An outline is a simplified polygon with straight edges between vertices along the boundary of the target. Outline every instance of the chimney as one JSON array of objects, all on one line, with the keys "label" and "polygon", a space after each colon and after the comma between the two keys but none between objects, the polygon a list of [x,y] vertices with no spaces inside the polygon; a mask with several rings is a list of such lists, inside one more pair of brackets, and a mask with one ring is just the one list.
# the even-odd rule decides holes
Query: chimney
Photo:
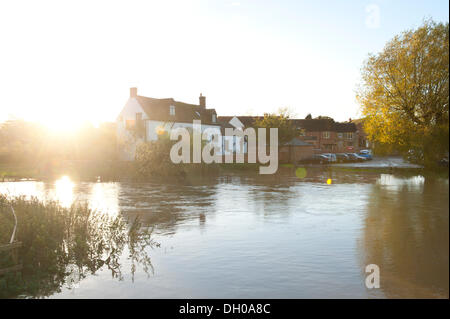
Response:
[{"label": "chimney", "polygon": [[130,98],[136,98],[137,96],[137,89],[136,87],[132,87],[131,89],[130,87]]},{"label": "chimney", "polygon": [[199,101],[199,105],[203,107],[207,106],[206,105],[206,97],[202,96],[202,93],[200,93]]}]

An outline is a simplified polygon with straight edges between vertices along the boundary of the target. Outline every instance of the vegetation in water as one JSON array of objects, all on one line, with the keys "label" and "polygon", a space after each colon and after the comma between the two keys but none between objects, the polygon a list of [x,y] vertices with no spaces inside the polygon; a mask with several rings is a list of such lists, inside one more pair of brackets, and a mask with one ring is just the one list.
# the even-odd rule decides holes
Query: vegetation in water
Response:
[{"label": "vegetation in water", "polygon": [[[8,244],[14,225],[14,220],[10,207],[13,206],[18,222],[16,240],[23,243],[18,252],[18,260],[23,266],[21,271],[7,273],[0,276],[0,298],[12,298],[21,296],[44,297],[60,291],[63,286],[70,287],[90,274],[94,274],[101,269],[108,269],[113,277],[123,281],[122,269],[120,258],[127,254],[131,264],[132,279],[137,266],[141,267],[148,275],[154,271],[147,252],[148,248],[160,245],[151,238],[152,229],[146,228],[137,220],[127,222],[121,216],[113,217],[91,210],[85,205],[73,205],[69,208],[64,208],[56,202],[43,202],[34,198],[30,199],[19,197],[10,199],[0,193],[0,245]],[[14,265],[9,252],[2,251],[0,255],[0,269],[4,269]]]}]

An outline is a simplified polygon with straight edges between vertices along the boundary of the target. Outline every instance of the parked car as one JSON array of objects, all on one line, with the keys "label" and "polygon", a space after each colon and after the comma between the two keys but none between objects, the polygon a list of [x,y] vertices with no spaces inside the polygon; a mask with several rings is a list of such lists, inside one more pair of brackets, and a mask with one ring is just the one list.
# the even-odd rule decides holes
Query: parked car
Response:
[{"label": "parked car", "polygon": [[424,155],[422,150],[420,149],[410,149],[407,154],[406,157],[407,161],[413,163],[420,163],[424,162]]},{"label": "parked car", "polygon": [[317,154],[310,157],[301,160],[297,163],[308,164],[326,164],[330,162],[328,157],[325,156],[321,154]]},{"label": "parked car", "polygon": [[337,162],[337,158],[335,154],[331,153],[324,153],[320,155],[326,156],[329,160],[329,162]]},{"label": "parked car", "polygon": [[447,156],[443,158],[438,162],[439,167],[440,166],[443,167],[449,167],[449,157]]},{"label": "parked car", "polygon": [[356,155],[363,157],[367,160],[372,160],[372,154],[371,150],[360,150],[360,152]]},{"label": "parked car", "polygon": [[349,156],[349,157],[352,162],[363,162],[367,160],[363,157],[362,157],[355,153],[347,153],[345,154]]},{"label": "parked car", "polygon": [[343,153],[337,153],[335,154],[336,156],[337,162],[342,163],[351,162],[351,160],[349,156],[347,154]]}]

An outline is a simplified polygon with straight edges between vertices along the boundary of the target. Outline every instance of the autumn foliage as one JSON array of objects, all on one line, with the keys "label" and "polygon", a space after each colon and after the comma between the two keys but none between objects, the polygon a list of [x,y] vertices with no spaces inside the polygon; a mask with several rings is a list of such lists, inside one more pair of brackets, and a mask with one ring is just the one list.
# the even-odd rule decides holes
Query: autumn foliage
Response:
[{"label": "autumn foliage", "polygon": [[370,139],[378,146],[396,150],[412,158],[415,162],[429,166],[436,164],[439,160],[448,155],[449,127],[449,23],[436,23],[432,21],[425,21],[423,25],[415,30],[409,30],[395,37],[387,43],[382,52],[375,55],[370,55],[362,69],[362,82],[357,95],[365,120],[365,129]]}]

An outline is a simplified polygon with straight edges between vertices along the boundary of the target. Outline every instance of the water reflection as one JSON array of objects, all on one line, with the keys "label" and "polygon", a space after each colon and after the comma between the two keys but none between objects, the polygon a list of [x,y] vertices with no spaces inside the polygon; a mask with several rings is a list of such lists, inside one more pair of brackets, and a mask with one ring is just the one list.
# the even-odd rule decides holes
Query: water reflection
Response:
[{"label": "water reflection", "polygon": [[87,197],[87,201],[91,209],[105,213],[112,216],[117,216],[119,212],[119,202],[120,184],[116,183],[92,183],[89,188]]},{"label": "water reflection", "polygon": [[59,179],[60,180],[55,181],[55,196],[54,196],[59,203],[64,207],[70,207],[73,201],[73,192],[74,184],[70,179],[68,176],[64,176]]},{"label": "water reflection", "polygon": [[446,188],[442,180],[427,179],[422,176],[407,178],[400,178],[389,175],[382,175],[379,181],[372,189],[370,199],[367,204],[367,212],[364,222],[364,228],[362,239],[361,254],[365,265],[375,263],[381,268],[381,288],[387,298],[431,298],[436,297],[449,298],[449,202],[448,183]]},{"label": "water reflection", "polygon": [[[0,225],[4,226],[11,221],[3,217],[8,215],[10,206],[14,207],[19,223],[20,230],[17,234],[17,240],[22,243],[17,257],[24,267],[18,272],[8,272],[0,278],[0,297],[7,298],[20,296],[43,297],[52,295],[64,289],[70,289],[77,285],[81,280],[102,270],[109,271],[113,279],[124,280],[123,270],[125,265],[131,266],[125,273],[130,275],[132,282],[138,266],[149,276],[154,270],[147,249],[159,244],[153,241],[151,229],[145,227],[137,220],[125,221],[121,216],[113,218],[105,214],[92,212],[87,206],[73,205],[67,209],[54,202],[48,202],[44,204],[35,199],[25,200],[22,196],[9,201],[0,195]],[[12,258],[8,251],[1,251],[0,256],[0,269],[7,269],[18,264],[18,261]],[[5,243],[4,233],[0,238]]]},{"label": "water reflection", "polygon": [[[134,285],[120,283],[120,295],[108,290],[111,297],[215,297],[219,298],[316,297],[448,297],[448,180],[436,179],[411,173],[381,174],[375,171],[340,171],[308,167],[306,175],[299,179],[294,169],[286,170],[275,176],[248,174],[230,175],[207,179],[191,179],[183,184],[157,183],[73,183],[65,179],[56,183],[21,182],[17,183],[0,183],[0,193],[34,195],[46,200],[56,199],[64,202],[66,207],[70,202],[87,203],[93,209],[131,221],[138,218],[145,229],[150,229],[164,249],[151,251],[144,240],[140,245],[134,246],[135,264],[146,265],[143,253],[152,254],[152,263],[148,263],[147,271],[151,273],[154,267],[158,275],[147,278],[145,271],[127,271],[135,281]],[[77,287],[77,295],[85,297],[99,297],[105,291],[106,277],[95,277],[78,282],[79,274],[72,266],[72,277],[65,279]],[[365,290],[365,264],[379,264],[381,271],[381,289],[377,291]],[[129,253],[125,247],[113,262],[98,269],[114,270],[116,265],[128,265],[127,257]],[[68,296],[65,289],[56,296]],[[83,288],[83,282],[91,285]]]},{"label": "water reflection", "polygon": [[137,218],[145,224],[151,226],[155,226],[155,232],[162,233],[167,235],[176,233],[177,225],[187,220],[200,219],[205,223],[207,214],[211,214],[212,206],[216,200],[215,185],[203,186],[164,185],[150,184],[140,184],[138,188],[132,186],[123,188],[120,196],[121,200],[122,214],[128,218]]},{"label": "water reflection", "polygon": [[56,201],[62,206],[68,208],[74,203],[87,203],[91,209],[106,213],[112,216],[117,216],[119,212],[119,203],[120,183],[76,183],[67,176],[64,176],[53,182],[36,182],[32,181],[12,182],[8,182],[0,183],[0,193],[9,196],[24,196],[28,198],[36,197],[45,201]]},{"label": "water reflection", "polygon": [[377,180],[377,184],[383,186],[387,189],[391,190],[400,191],[406,187],[410,189],[414,188],[420,191],[423,186],[425,182],[425,177],[420,175],[409,177],[398,177],[394,175],[390,174],[381,174],[380,178]]}]

